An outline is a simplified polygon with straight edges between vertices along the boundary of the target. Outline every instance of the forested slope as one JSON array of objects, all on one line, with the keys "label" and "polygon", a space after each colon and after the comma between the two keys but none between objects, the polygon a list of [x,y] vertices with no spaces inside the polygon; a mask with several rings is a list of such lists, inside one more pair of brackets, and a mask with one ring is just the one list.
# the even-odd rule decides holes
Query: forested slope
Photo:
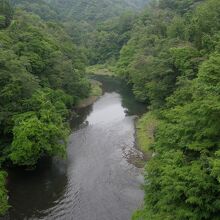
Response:
[{"label": "forested slope", "polygon": [[136,16],[138,13],[137,9],[145,7],[150,0],[138,0],[134,1],[126,0],[101,0],[83,1],[67,0],[63,1],[57,0],[12,0],[13,5],[26,11],[37,14],[45,21],[55,21],[61,24],[65,30],[76,44],[84,48],[84,55],[86,55],[88,63],[91,64],[103,63],[115,61],[119,56],[119,52],[122,47],[127,41]]},{"label": "forested slope", "polygon": [[46,3],[44,0],[11,0],[11,5],[15,8],[19,8],[28,12],[30,12],[40,16],[43,19],[47,21],[49,20],[52,21],[58,21],[60,18],[58,11],[51,7],[51,5]]},{"label": "forested slope", "polygon": [[121,15],[124,12],[128,10],[138,9],[139,8],[146,4],[147,0],[137,0],[133,1],[129,0],[80,0],[82,1],[74,0],[44,0],[47,2],[56,10],[58,10],[61,15],[62,19],[73,19],[78,21],[82,21],[83,20],[92,23],[102,22],[110,18]]},{"label": "forested slope", "polygon": [[128,42],[120,52],[120,57],[117,63],[117,72],[132,85],[134,93],[137,99],[148,104],[150,109],[160,121],[155,134],[155,141],[151,148],[154,156],[147,163],[145,175],[145,198],[143,210],[135,213],[133,219],[144,220],[153,219],[157,220],[164,219],[174,220],[193,219],[199,220],[206,219],[219,219],[220,203],[220,181],[219,174],[220,160],[219,156],[220,130],[220,95],[219,91],[220,85],[220,4],[219,0],[189,1],[182,1],[163,0],[156,2],[152,1],[135,22]]},{"label": "forested slope", "polygon": [[[114,46],[109,42],[108,50],[110,54],[103,58],[104,61],[115,54],[119,55],[120,49],[128,39],[126,32],[132,28],[133,16],[122,15],[122,13],[140,8],[146,0],[126,1],[121,0],[81,1],[68,0],[64,1],[28,0],[0,0],[0,121],[0,168],[15,166],[21,166],[25,169],[34,169],[40,158],[50,156],[60,156],[65,157],[65,141],[69,131],[67,120],[69,116],[69,111],[79,100],[88,96],[90,91],[90,84],[85,75],[85,66],[89,63],[97,62],[106,51],[102,48],[112,36],[103,34],[105,30],[116,24],[115,31],[117,38],[122,34],[124,34],[120,41],[114,41]],[[5,213],[8,207],[7,200],[7,192],[5,188],[6,172],[0,172],[0,214]],[[102,42],[101,46],[96,49],[96,44]],[[110,17],[113,21],[107,21]]]},{"label": "forested slope", "polygon": [[[19,165],[32,168],[43,155],[65,155],[65,138],[68,133],[68,127],[65,122],[68,115],[68,109],[89,93],[90,85],[84,75],[85,64],[105,64],[112,65],[115,72],[131,86],[137,100],[145,103],[152,115],[160,121],[154,134],[155,140],[151,147],[154,156],[147,162],[145,174],[145,197],[143,209],[136,212],[133,217],[135,220],[162,219],[188,220],[219,219],[220,205],[220,147],[220,90],[220,0],[151,0],[146,8],[139,14],[129,10],[140,7],[147,1],[131,1],[99,1],[49,0],[45,1],[13,0],[16,10],[11,7],[7,0],[2,0],[0,11],[0,122],[0,164]],[[7,210],[7,195],[4,186],[6,173],[0,172],[0,214]]]},{"label": "forested slope", "polygon": [[[61,25],[51,22],[47,23],[36,15],[28,13],[20,9],[13,10],[8,1],[5,0],[0,2],[1,25],[0,36],[0,123],[0,165],[9,166],[16,165],[30,168],[34,168],[40,158],[46,156],[65,156],[65,140],[68,134],[68,126],[66,122],[68,115],[68,109],[75,105],[79,99],[89,96],[90,85],[84,74],[85,62],[85,58],[80,48],[78,48],[64,30]],[[6,191],[4,187],[5,172],[0,173],[0,213],[4,213],[8,207]]]}]

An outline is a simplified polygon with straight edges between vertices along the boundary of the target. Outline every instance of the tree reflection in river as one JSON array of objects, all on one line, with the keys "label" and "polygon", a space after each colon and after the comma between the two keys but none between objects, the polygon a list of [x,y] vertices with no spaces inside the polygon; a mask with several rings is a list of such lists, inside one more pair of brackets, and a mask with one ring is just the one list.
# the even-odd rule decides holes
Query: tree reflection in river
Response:
[{"label": "tree reflection in river", "polygon": [[83,108],[74,110],[76,114],[71,118],[70,123],[70,127],[72,131],[82,128],[86,126],[87,126],[87,122],[85,121],[88,115],[92,112],[93,108],[93,105]]},{"label": "tree reflection in river", "polygon": [[130,87],[124,82],[118,78],[106,76],[93,76],[93,78],[101,82],[102,82],[104,90],[104,91],[109,93],[116,92],[120,94],[122,99],[122,105],[126,110],[126,115],[130,116],[133,115],[141,115],[146,112],[146,104],[137,102],[135,99]]},{"label": "tree reflection in river", "polygon": [[[41,213],[38,213],[38,210],[47,210],[53,206],[59,201],[59,199],[63,194],[65,190],[65,186],[67,185],[67,166],[65,161],[59,160],[55,158],[51,159],[49,158],[45,158],[40,161],[35,171],[25,171],[22,169],[17,168],[12,170],[9,170],[8,187],[10,193],[9,198],[9,202],[12,207],[9,214],[9,219],[18,219],[16,213],[19,213],[19,219],[27,219],[36,217],[32,214],[36,213],[39,218]],[[46,198],[48,199],[41,199]]]}]

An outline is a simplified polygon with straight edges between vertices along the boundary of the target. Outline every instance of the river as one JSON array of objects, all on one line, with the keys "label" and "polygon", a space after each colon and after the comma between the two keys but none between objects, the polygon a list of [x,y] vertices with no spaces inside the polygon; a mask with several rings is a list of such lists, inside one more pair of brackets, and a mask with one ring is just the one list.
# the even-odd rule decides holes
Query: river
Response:
[{"label": "river", "polygon": [[135,149],[135,142],[134,115],[142,114],[145,110],[144,106],[136,102],[129,89],[121,81],[108,77],[101,76],[97,77],[103,84],[104,94],[91,106],[80,110],[79,117],[71,121],[72,131],[68,141],[67,160],[62,160],[55,158],[48,160],[42,160],[35,171],[25,171],[18,169],[10,170],[8,179],[9,201],[12,206],[6,219],[15,220],[34,219],[97,220],[129,220],[133,211],[142,203],[144,194],[140,187],[143,182],[143,178],[139,169],[132,164],[132,158],[141,157],[141,153]]}]

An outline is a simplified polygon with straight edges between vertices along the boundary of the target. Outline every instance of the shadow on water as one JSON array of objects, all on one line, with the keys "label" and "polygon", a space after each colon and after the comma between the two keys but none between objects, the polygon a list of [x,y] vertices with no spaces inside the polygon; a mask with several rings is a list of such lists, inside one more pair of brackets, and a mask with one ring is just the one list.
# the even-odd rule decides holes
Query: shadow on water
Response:
[{"label": "shadow on water", "polygon": [[[99,75],[93,75],[92,78],[102,83],[103,91],[105,93],[111,93],[115,92],[119,94],[120,94],[122,101],[122,107],[125,108],[125,112],[127,116],[140,115],[141,115],[146,112],[146,105],[142,103],[136,101],[131,89],[127,84],[127,83],[120,79],[115,77]],[[93,110],[93,105],[80,109],[76,110],[77,116],[72,118],[70,121],[70,126],[72,130],[76,130],[84,127],[87,126],[87,122],[85,121],[87,117]]]},{"label": "shadow on water", "polygon": [[93,108],[92,104],[91,106],[86,107],[81,109],[77,109],[75,110],[76,116],[72,117],[69,123],[70,125],[71,130],[74,131],[84,127],[88,125],[87,124],[86,121],[85,121],[88,115],[92,112]]},{"label": "shadow on water", "polygon": [[136,101],[131,89],[127,84],[126,82],[118,78],[114,77],[107,76],[103,76],[95,75],[97,76],[93,76],[93,79],[100,81],[103,85],[103,89],[105,93],[106,92],[110,93],[115,92],[120,94],[122,99],[122,105],[126,110],[127,108],[126,114],[127,116],[136,115],[141,115],[146,112],[146,104],[141,103]]},{"label": "shadow on water", "polygon": [[20,168],[16,168],[8,171],[8,179],[9,201],[10,205],[12,206],[8,215],[8,219],[15,219],[17,220],[34,218],[36,214],[38,218],[41,216],[40,211],[48,209],[55,205],[56,201],[62,196],[65,190],[65,186],[67,185],[67,167],[66,162],[55,158],[51,159],[47,158],[41,160],[37,166],[36,170],[32,171],[26,171]]},{"label": "shadow on water", "polygon": [[[127,116],[140,115],[141,115],[146,112],[146,104],[142,103],[136,101],[131,89],[127,84],[127,83],[120,79],[115,77],[99,75],[93,75],[92,78],[102,83],[103,91],[105,93],[111,93],[115,92],[119,94],[120,94],[122,101],[122,107],[125,108],[125,112]],[[85,121],[87,117],[93,110],[93,105],[89,106],[81,109],[75,110],[77,115],[78,116],[74,117],[70,120],[70,126],[72,130],[76,130],[84,127],[88,125],[86,121]]]}]

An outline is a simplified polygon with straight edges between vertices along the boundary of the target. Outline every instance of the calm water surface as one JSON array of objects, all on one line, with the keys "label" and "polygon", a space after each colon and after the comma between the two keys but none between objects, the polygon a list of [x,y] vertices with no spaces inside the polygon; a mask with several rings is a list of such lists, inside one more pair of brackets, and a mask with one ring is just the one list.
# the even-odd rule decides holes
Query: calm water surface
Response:
[{"label": "calm water surface", "polygon": [[145,109],[143,105],[136,103],[128,88],[118,81],[108,77],[98,77],[98,80],[102,81],[104,89],[104,93],[102,97],[91,106],[80,111],[79,117],[71,122],[73,131],[69,138],[68,151],[68,155],[66,160],[53,159],[42,161],[35,171],[23,171],[19,169],[11,170],[9,174],[8,186],[10,193],[10,203],[12,206],[8,215],[5,219],[15,220],[32,219],[50,219],[83,220],[129,220],[132,213],[141,203],[143,199],[143,191],[139,189],[143,179],[140,173],[140,170],[130,163],[128,159],[129,155],[142,155],[134,147],[134,115],[141,114]]}]

